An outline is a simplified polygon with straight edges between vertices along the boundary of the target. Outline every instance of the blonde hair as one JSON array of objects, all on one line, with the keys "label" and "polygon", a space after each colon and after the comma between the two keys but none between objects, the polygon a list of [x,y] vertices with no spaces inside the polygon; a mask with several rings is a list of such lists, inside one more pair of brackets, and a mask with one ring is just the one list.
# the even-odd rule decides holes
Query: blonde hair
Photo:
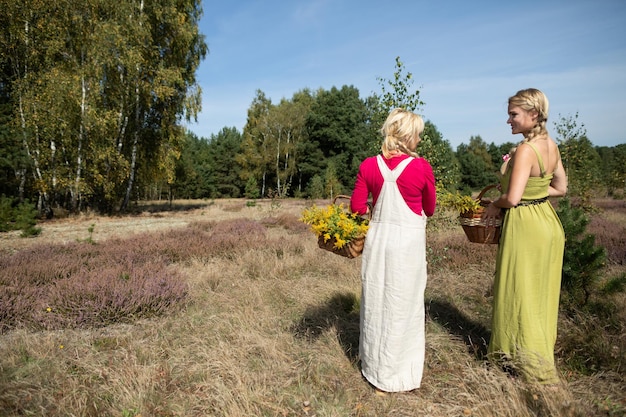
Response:
[{"label": "blonde hair", "polygon": [[510,154],[512,157],[518,146],[524,143],[526,143],[539,136],[548,134],[546,125],[548,120],[549,104],[547,97],[542,91],[534,88],[527,88],[519,91],[508,99],[509,106],[514,106],[526,111],[536,111],[538,115],[537,118],[537,124],[529,131],[524,134],[524,138],[518,145],[511,149]]},{"label": "blonde hair", "polygon": [[381,132],[383,136],[383,143],[381,148],[384,158],[390,158],[395,150],[415,157],[419,157],[415,151],[420,140],[420,136],[424,129],[424,122],[420,116],[401,108],[395,108],[390,113],[382,127]]},{"label": "blonde hair", "polygon": [[520,90],[513,96],[509,98],[508,102],[510,106],[515,106],[527,111],[536,111],[538,115],[537,118],[537,123],[533,129],[524,134],[524,142],[528,141],[540,135],[547,134],[547,130],[546,126],[548,118],[549,106],[548,100],[544,93],[537,89],[530,88],[528,89]]}]

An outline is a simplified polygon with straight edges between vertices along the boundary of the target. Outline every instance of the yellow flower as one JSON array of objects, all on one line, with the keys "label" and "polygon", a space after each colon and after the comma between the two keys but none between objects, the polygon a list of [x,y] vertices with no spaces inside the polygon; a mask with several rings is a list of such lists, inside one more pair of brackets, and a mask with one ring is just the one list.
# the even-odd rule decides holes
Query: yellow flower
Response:
[{"label": "yellow flower", "polygon": [[334,237],[335,237],[335,240],[334,247],[338,249],[341,249],[347,242],[340,237],[339,233],[336,233]]},{"label": "yellow flower", "polygon": [[306,209],[302,212],[300,220],[304,223],[310,225],[312,232],[318,236],[323,236],[325,243],[333,238],[335,247],[341,248],[353,239],[364,236],[367,233],[369,220],[362,217],[355,213],[350,213],[346,207],[342,204],[332,204],[324,208],[320,208],[314,205]]},{"label": "yellow flower", "polygon": [[346,241],[339,239],[338,239],[333,246],[338,249],[340,249],[346,245]]}]

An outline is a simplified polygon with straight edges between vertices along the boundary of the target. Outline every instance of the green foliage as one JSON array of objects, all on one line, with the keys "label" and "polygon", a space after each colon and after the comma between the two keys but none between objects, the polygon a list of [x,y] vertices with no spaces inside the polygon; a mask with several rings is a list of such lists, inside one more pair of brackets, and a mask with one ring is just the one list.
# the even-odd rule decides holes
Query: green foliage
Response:
[{"label": "green foliage", "polygon": [[257,181],[255,177],[251,176],[247,180],[245,188],[245,194],[244,192],[245,197],[251,199],[255,199],[260,197],[260,193]]},{"label": "green foliage", "polygon": [[205,198],[239,197],[246,187],[241,177],[242,168],[236,157],[242,146],[242,135],[234,128],[224,128],[217,134],[208,139],[198,138],[194,134],[188,133],[179,159],[176,163],[176,178],[172,185],[176,198],[200,199]]},{"label": "green foliage", "polygon": [[[90,244],[96,244],[96,243],[93,239],[93,233],[95,229],[95,224],[91,224],[88,228],[88,237],[82,241]],[[81,241],[82,240],[78,240],[79,241]]]},{"label": "green foliage", "polygon": [[29,203],[28,201],[24,201],[17,206],[14,210],[15,222],[15,228],[22,231],[21,236],[26,237],[39,235],[41,232],[41,228],[36,227],[38,215],[38,212],[34,205]]},{"label": "green foliage", "polygon": [[315,175],[311,180],[309,184],[308,190],[308,194],[311,198],[316,199],[320,199],[324,197],[324,181],[321,175]]},{"label": "green foliage", "polygon": [[381,87],[381,94],[379,98],[380,109],[384,114],[388,114],[392,109],[400,107],[408,111],[415,112],[421,111],[425,103],[420,99],[420,89],[412,91],[413,81],[413,74],[409,72],[404,73],[405,67],[399,56],[395,58],[396,65],[396,69],[393,80],[387,80],[381,77],[376,77]]},{"label": "green foliage", "polygon": [[122,417],[133,417],[140,416],[140,413],[138,409],[134,408],[130,409],[126,409],[122,410]]},{"label": "green foliage", "polygon": [[271,101],[261,90],[257,90],[254,98],[247,112],[247,122],[243,130],[242,145],[240,152],[235,155],[235,160],[241,167],[240,177],[246,182],[251,176],[261,181],[261,196],[264,196],[266,192],[266,180],[268,173],[271,169],[273,158],[268,148],[266,140],[269,112],[272,105]]},{"label": "green foliage", "polygon": [[608,195],[617,198],[624,198],[626,191],[626,144],[621,144],[614,147],[597,147],[596,150],[602,162],[601,167],[601,177],[607,190]]},{"label": "green foliage", "polygon": [[619,293],[622,293],[626,291],[626,273],[622,273],[622,274],[615,277],[609,279],[602,285],[601,292],[606,295],[611,295]]},{"label": "green foliage", "polygon": [[[0,62],[0,114],[9,116],[7,123],[2,117],[0,133],[0,154],[13,155],[0,161],[0,166],[13,174],[12,189],[1,191],[20,198],[40,199],[44,209],[59,206],[72,210],[79,210],[87,205],[102,210],[127,207],[132,192],[172,184],[174,169],[184,132],[181,121],[195,118],[200,106],[200,92],[195,81],[195,71],[208,50],[197,24],[202,11],[199,0],[167,0],[143,4],[128,0],[116,2],[45,2],[28,0],[15,2],[3,2],[3,23],[0,27],[0,48],[3,52]],[[12,129],[10,140],[4,140],[7,125]]]},{"label": "green foliage", "polygon": [[432,168],[437,182],[437,186],[442,189],[455,190],[460,182],[461,177],[460,166],[453,150],[448,141],[444,140],[434,124],[426,120],[422,140],[419,144],[417,152],[429,162]]},{"label": "green foliage", "polygon": [[332,204],[326,207],[322,207],[314,206],[306,208],[301,215],[301,221],[306,224],[311,226],[311,230],[318,237],[323,237],[325,242],[330,239],[334,239],[335,248],[339,249],[349,242],[355,239],[366,235],[369,225],[369,219],[352,212],[342,203],[340,204]]},{"label": "green foliage", "polygon": [[239,197],[241,193],[245,188],[245,184],[241,177],[241,166],[235,156],[240,152],[242,145],[242,135],[238,132],[236,128],[224,128],[216,135],[212,135],[207,147],[206,159],[202,160],[197,160],[196,164],[202,164],[211,175],[207,182],[208,187],[211,191],[210,198],[231,197]]},{"label": "green foliage", "polygon": [[381,90],[380,94],[375,93],[365,101],[370,115],[370,123],[369,121],[370,132],[369,153],[373,155],[380,152],[380,129],[391,110],[395,108],[403,108],[409,111],[416,112],[420,112],[425,104],[421,99],[419,88],[412,92],[414,80],[411,72],[405,72],[405,67],[399,56],[395,60],[395,71],[393,75],[393,79],[389,80],[382,77],[377,77]]},{"label": "green foliage", "polygon": [[335,165],[333,161],[330,161],[326,170],[325,175],[324,197],[333,198],[337,195],[341,194],[343,189],[342,185],[337,176],[337,170]]},{"label": "green foliage", "polygon": [[444,189],[439,191],[438,189],[437,202],[440,207],[450,208],[455,210],[460,214],[475,211],[480,207],[480,203],[469,195],[462,194],[458,191],[453,193]]},{"label": "green foliage", "polygon": [[[315,101],[312,105],[306,123],[306,128],[311,147],[317,147],[320,152],[316,152],[310,155],[300,154],[298,160],[307,163],[309,167],[317,166],[317,170],[312,174],[324,176],[330,162],[334,164],[336,177],[341,186],[352,187],[360,164],[368,155],[367,146],[370,140],[367,127],[368,111],[364,102],[360,99],[358,90],[353,87],[344,86],[340,89],[334,87],[329,91],[319,90]],[[311,159],[321,157],[323,161],[314,161]]]},{"label": "green foliage", "polygon": [[[301,192],[313,171],[317,172],[323,162],[323,158],[315,158],[320,152],[312,152],[316,146],[308,143],[308,137],[306,129],[306,121],[315,99],[311,92],[305,89],[294,94],[291,100],[283,99],[276,106],[259,89],[248,111],[247,122],[243,132],[243,146],[235,158],[241,167],[240,177],[245,181],[254,176],[261,185],[260,195],[265,196],[270,187],[282,197],[286,197],[295,183],[296,192]],[[308,161],[314,161],[311,165]]]},{"label": "green foliage", "polygon": [[506,142],[499,145],[493,143],[489,144],[487,148],[489,154],[491,158],[491,162],[494,168],[495,169],[499,170],[502,165],[504,161],[503,159],[504,155],[509,154],[511,149],[516,145],[511,142]]},{"label": "green foliage", "polygon": [[469,145],[462,144],[457,147],[457,157],[460,163],[462,182],[463,186],[469,189],[473,189],[482,188],[489,184],[497,182],[498,178],[496,174],[500,166],[494,166],[491,154],[489,153],[487,145],[480,136],[470,137]]},{"label": "green foliage", "polygon": [[586,135],[586,130],[582,123],[578,127],[578,113],[573,116],[561,117],[555,124],[556,131],[563,164],[568,178],[568,195],[579,198],[583,207],[588,210],[592,208],[591,200],[601,183],[601,176],[600,171],[602,162],[597,152]]},{"label": "green foliage", "polygon": [[12,199],[5,196],[6,195],[0,195],[0,232],[6,232],[12,229],[13,218]]},{"label": "green foliage", "polygon": [[41,228],[36,227],[37,224],[38,212],[34,206],[27,201],[16,204],[13,199],[2,195],[0,198],[0,232],[5,232],[13,230],[22,230],[21,236],[25,237],[37,235],[41,233]]},{"label": "green foliage", "polygon": [[26,156],[17,136],[11,125],[11,113],[12,109],[9,101],[8,92],[5,87],[0,84],[0,194],[9,195],[15,194],[15,190],[19,189],[19,184],[25,174]]},{"label": "green foliage", "polygon": [[597,286],[600,274],[606,260],[606,251],[604,247],[595,245],[595,236],[585,232],[589,220],[583,208],[572,206],[570,198],[564,198],[560,200],[557,212],[564,229],[566,238],[565,250],[563,262],[562,283],[564,305],[572,307],[581,307],[587,303],[592,292]]}]

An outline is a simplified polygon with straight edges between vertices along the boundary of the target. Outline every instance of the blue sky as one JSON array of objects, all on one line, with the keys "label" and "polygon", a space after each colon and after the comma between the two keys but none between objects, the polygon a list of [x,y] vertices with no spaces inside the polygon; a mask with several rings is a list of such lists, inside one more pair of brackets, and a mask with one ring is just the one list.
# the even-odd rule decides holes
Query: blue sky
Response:
[{"label": "blue sky", "polygon": [[250,0],[226,1],[203,1],[204,15],[199,25],[210,51],[197,72],[197,80],[202,90],[202,109],[197,122],[187,126],[198,136],[208,138],[225,127],[235,127],[241,132],[246,122],[247,110],[259,89],[275,103],[305,88],[329,90],[333,87],[355,86],[363,99],[382,89],[377,78],[392,79],[395,71],[395,58],[399,56],[406,72],[413,73],[414,85],[425,104],[421,115],[433,123],[454,148],[479,134],[486,143],[516,142],[522,137],[510,135],[506,111],[508,97],[523,88],[534,87],[543,90],[550,100],[549,128],[554,138],[554,122],[565,116],[578,115],[578,122],[583,124],[592,143],[599,146],[615,146],[626,141],[626,0],[513,1],[455,1],[285,0]]}]

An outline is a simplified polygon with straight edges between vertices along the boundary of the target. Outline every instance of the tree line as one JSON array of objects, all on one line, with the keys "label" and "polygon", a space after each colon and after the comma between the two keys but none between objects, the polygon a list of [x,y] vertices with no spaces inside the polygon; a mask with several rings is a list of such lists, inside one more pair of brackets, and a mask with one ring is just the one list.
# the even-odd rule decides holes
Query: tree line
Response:
[{"label": "tree line", "polygon": [[[0,0],[0,46],[4,52],[0,57],[0,195],[13,200],[14,205],[29,201],[45,214],[58,207],[74,212],[91,209],[105,213],[127,210],[133,201],[168,198],[283,197],[328,198],[351,191],[360,161],[379,152],[381,140],[379,129],[390,109],[398,106],[421,114],[425,104],[398,56],[392,79],[378,78],[381,92],[363,98],[357,88],[348,85],[316,90],[303,89],[275,104],[259,89],[247,110],[247,122],[242,132],[229,126],[208,138],[199,138],[183,127],[183,121],[194,119],[200,108],[200,90],[194,74],[209,50],[197,26],[202,12],[200,0],[123,0],[113,3],[101,0],[46,2],[42,0]],[[439,189],[471,191],[496,181],[501,158],[514,144],[486,144],[479,135],[454,149],[429,119],[418,152],[432,164]],[[564,160],[574,189],[581,195],[600,192],[623,196],[626,160],[625,146],[594,148],[576,117],[561,118],[558,127]]]},{"label": "tree line", "polygon": [[[169,192],[177,198],[277,197],[329,198],[351,192],[360,162],[366,157],[377,154],[382,140],[378,130],[389,108],[396,106],[410,108],[409,100],[401,101],[395,93],[384,99],[384,94],[361,99],[358,90],[351,86],[313,92],[305,89],[274,105],[260,90],[249,108],[247,122],[242,133],[233,127],[226,127],[209,138],[200,138],[188,132],[188,149],[177,162],[177,178]],[[558,116],[555,126],[563,162],[569,177],[569,194],[587,202],[593,197],[608,196],[623,198],[626,185],[626,143],[611,147],[598,147],[593,145],[577,115]],[[480,136],[474,136],[454,149],[432,122],[427,119],[422,141],[418,147],[418,153],[429,161],[433,167],[439,190],[458,191],[468,194],[499,181],[499,170],[504,157],[517,143],[511,142],[499,144],[485,142]],[[410,95],[414,107],[422,105],[418,90]],[[403,64],[398,60],[394,80],[402,79]],[[403,79],[410,82],[410,74],[405,74]]]}]

